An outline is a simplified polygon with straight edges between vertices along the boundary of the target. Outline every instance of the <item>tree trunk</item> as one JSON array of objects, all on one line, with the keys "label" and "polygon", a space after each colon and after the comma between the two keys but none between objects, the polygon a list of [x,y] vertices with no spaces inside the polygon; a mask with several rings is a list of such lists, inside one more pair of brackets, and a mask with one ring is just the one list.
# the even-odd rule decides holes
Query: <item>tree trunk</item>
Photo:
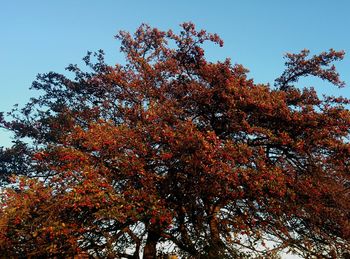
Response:
[{"label": "tree trunk", "polygon": [[147,238],[146,243],[144,248],[143,259],[155,259],[157,255],[157,251],[156,246],[160,237],[159,233],[149,230]]},{"label": "tree trunk", "polygon": [[209,225],[211,234],[210,239],[211,237],[210,243],[210,247],[208,253],[208,257],[211,259],[215,259],[224,258],[224,246],[221,240],[219,231],[218,226],[217,214],[219,210],[219,207],[216,207],[212,216],[209,222]]}]

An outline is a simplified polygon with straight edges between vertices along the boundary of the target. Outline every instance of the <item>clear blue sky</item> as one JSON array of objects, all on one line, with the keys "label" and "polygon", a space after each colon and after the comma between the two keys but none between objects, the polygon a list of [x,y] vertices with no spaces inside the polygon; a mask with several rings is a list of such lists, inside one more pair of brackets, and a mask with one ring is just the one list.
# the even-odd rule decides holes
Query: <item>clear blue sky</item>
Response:
[{"label": "clear blue sky", "polygon": [[[193,21],[197,26],[219,34],[226,44],[221,48],[211,46],[207,49],[210,59],[232,58],[233,62],[242,64],[251,71],[250,76],[258,83],[271,83],[283,70],[283,54],[287,52],[296,52],[308,47],[313,54],[331,48],[346,50],[348,54],[343,62],[336,64],[343,79],[350,85],[350,1],[346,0],[329,1],[321,0],[292,0],[288,1],[276,0],[243,0],[239,1],[231,0],[222,1],[202,0],[159,1],[65,0],[48,1],[30,0],[0,0],[0,111],[8,111],[14,103],[24,104],[34,93],[28,90],[37,73],[52,71],[63,72],[68,63],[79,63],[88,50],[104,49],[106,53],[108,62],[112,64],[123,62],[123,56],[119,54],[119,43],[112,37],[120,30],[134,31],[143,21],[164,30],[171,29],[177,30],[179,24],[185,21]],[[338,90],[318,81],[311,80],[304,83],[314,85],[323,92],[350,97],[350,87]],[[0,146],[9,144],[9,135],[0,129]]]}]

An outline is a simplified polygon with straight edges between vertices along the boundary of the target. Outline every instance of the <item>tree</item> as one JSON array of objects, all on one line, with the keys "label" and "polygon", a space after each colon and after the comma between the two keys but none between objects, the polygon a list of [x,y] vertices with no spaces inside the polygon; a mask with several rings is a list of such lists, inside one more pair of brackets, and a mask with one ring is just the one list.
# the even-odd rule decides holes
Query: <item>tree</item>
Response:
[{"label": "tree", "polygon": [[[346,106],[349,102],[347,98],[327,96],[320,98],[313,88],[300,89],[295,85],[299,78],[310,75],[318,77],[340,87],[344,85],[331,62],[343,59],[344,53],[331,50],[309,58],[309,51],[304,50],[299,54],[286,54],[286,71],[277,79],[274,87],[264,84],[258,84],[247,78],[247,69],[240,65],[233,65],[229,59],[222,62],[210,62],[205,59],[202,44],[208,41],[223,45],[220,37],[202,30],[197,31],[192,23],[183,23],[181,33],[165,32],[142,24],[133,35],[121,31],[116,39],[121,40],[121,51],[125,53],[127,64],[110,66],[105,63],[103,52],[89,53],[84,60],[89,69],[84,71],[72,64],[67,69],[74,74],[73,78],[52,72],[38,76],[32,87],[43,95],[33,99],[22,109],[13,111],[11,120],[1,119],[1,125],[15,133],[18,143],[12,148],[1,150],[2,170],[9,184],[2,192],[2,208],[0,214],[0,252],[6,256],[73,256],[83,252],[95,257],[120,258],[155,258],[158,252],[167,249],[187,258],[240,258],[252,256],[274,256],[285,248],[303,256],[341,257],[349,248],[350,230],[349,168],[350,148],[349,141],[350,113]],[[12,165],[14,176],[9,177],[8,165]]]}]

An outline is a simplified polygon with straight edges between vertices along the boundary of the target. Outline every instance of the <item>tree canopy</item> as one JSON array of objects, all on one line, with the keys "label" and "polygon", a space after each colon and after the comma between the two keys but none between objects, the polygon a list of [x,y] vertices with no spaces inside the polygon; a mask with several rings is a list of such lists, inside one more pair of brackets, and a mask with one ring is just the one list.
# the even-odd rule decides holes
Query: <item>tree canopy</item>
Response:
[{"label": "tree canopy", "polygon": [[350,158],[349,132],[350,124],[349,100],[342,97],[326,96],[320,97],[312,87],[300,88],[296,84],[301,77],[316,76],[339,87],[345,86],[332,63],[343,58],[344,52],[332,50],[311,57],[308,50],[286,55],[285,70],[273,85],[256,83],[247,76],[248,70],[241,65],[231,63],[230,58],[220,62],[210,62],[205,58],[203,43],[212,42],[221,46],[223,42],[218,35],[199,30],[191,23],[183,23],[179,33],[161,31],[142,24],[133,35],[122,30],[116,37],[121,43],[121,51],[125,54],[126,64],[107,65],[102,51],[85,56],[86,70],[73,65],[67,67],[72,77],[53,72],[39,75],[31,87],[40,93],[40,97],[32,98],[24,108],[11,111],[9,117],[1,116],[1,125],[15,134],[14,147],[0,149],[0,169],[2,182],[0,220],[0,253],[6,256],[33,257],[75,256],[83,253],[98,258],[154,258],[161,252],[173,252],[185,258],[239,258],[259,256],[272,257],[286,249],[305,257],[339,258],[349,250],[350,232]]}]

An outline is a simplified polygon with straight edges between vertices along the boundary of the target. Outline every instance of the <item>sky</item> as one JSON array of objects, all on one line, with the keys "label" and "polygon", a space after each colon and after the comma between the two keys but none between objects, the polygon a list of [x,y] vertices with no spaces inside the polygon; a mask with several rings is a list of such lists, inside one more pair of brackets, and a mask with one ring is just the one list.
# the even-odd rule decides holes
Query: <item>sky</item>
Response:
[{"label": "sky", "polygon": [[[203,0],[153,1],[71,0],[42,1],[36,0],[0,0],[0,111],[9,111],[14,104],[24,105],[31,97],[38,94],[28,89],[37,74],[52,71],[65,73],[64,69],[69,63],[81,64],[81,60],[87,51],[102,49],[106,52],[106,59],[109,64],[123,63],[124,57],[119,51],[119,43],[114,37],[119,30],[134,31],[142,22],[164,30],[172,29],[178,31],[180,22],[193,21],[198,28],[218,33],[225,42],[223,49],[213,45],[206,46],[207,57],[212,60],[222,60],[228,57],[235,63],[242,64],[251,71],[249,76],[259,83],[272,83],[283,72],[283,55],[288,52],[298,52],[306,47],[314,54],[331,48],[345,50],[349,55],[336,66],[345,81],[350,85],[350,35],[348,31],[350,24],[349,14],[350,10],[350,1],[344,0],[331,1],[319,0],[295,0],[291,1],[273,0],[253,0],[239,1],[233,0],[219,1]],[[306,80],[304,86],[315,86],[321,93],[325,93],[350,97],[350,87],[339,90],[318,80]],[[11,143],[10,135],[0,128],[0,146],[7,146]]]},{"label": "sky", "polygon": [[[35,92],[28,89],[38,73],[53,71],[65,73],[64,68],[71,63],[81,64],[81,58],[85,56],[86,52],[101,49],[105,50],[107,62],[112,64],[125,62],[119,51],[119,43],[114,37],[119,30],[134,31],[143,22],[164,30],[171,29],[177,31],[181,22],[192,21],[199,28],[218,33],[225,43],[223,48],[209,45],[206,49],[208,58],[212,60],[222,60],[228,57],[235,63],[242,64],[251,71],[249,76],[259,83],[272,83],[283,71],[283,55],[288,52],[298,52],[303,49],[310,49],[312,55],[331,48],[338,50],[345,50],[348,54],[342,62],[336,64],[340,73],[349,86],[339,90],[319,80],[306,80],[301,82],[301,86],[315,86],[319,92],[350,97],[350,17],[350,1],[346,0],[327,1],[323,0],[240,0],[215,1],[211,0],[146,1],[78,0],[54,0],[48,1],[30,0],[0,0],[0,111],[9,111],[14,104],[24,105]],[[11,142],[9,134],[0,128],[0,146],[8,146]]]}]

